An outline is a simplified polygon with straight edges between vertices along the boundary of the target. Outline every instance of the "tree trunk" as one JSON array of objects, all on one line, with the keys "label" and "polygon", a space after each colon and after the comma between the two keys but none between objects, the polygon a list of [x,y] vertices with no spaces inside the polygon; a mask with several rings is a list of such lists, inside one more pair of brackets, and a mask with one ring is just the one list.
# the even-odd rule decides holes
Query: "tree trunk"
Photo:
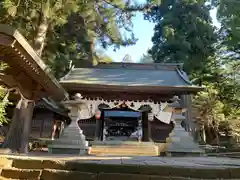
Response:
[{"label": "tree trunk", "polygon": [[13,152],[27,153],[28,148],[28,139],[33,110],[34,106],[33,107],[33,102],[29,102],[28,100],[21,98],[17,104],[15,108],[9,131],[5,140],[3,144],[3,148],[9,148]]},{"label": "tree trunk", "polygon": [[94,44],[95,39],[93,38],[91,38],[87,45],[87,49],[86,49],[88,56],[88,61],[89,65],[87,65],[91,67],[92,65],[96,65],[99,63],[95,60],[97,59],[93,57],[95,57],[94,52],[95,42]]},{"label": "tree trunk", "polygon": [[34,46],[33,44],[34,49],[39,56],[41,57],[45,44],[45,41],[49,25],[48,20],[44,15],[42,15],[41,20],[37,28],[36,37],[34,39]]}]

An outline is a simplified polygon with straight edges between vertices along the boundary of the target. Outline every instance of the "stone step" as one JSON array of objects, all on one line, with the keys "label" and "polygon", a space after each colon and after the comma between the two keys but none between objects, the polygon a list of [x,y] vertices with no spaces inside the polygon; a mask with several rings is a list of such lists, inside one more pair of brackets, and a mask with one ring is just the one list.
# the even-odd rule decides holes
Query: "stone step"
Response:
[{"label": "stone step", "polygon": [[118,155],[122,153],[122,155],[127,154],[132,154],[130,153],[135,154],[155,154],[156,156],[156,152],[155,150],[149,151],[129,150],[113,149],[114,150],[110,149],[105,149],[101,150],[97,149],[93,149],[92,151],[91,149],[91,155],[93,152],[106,153],[118,153]]},{"label": "stone step", "polygon": [[151,147],[157,145],[155,143],[147,144],[93,144],[89,143],[93,146],[111,146],[115,147],[113,146],[117,147],[121,146],[134,147]]},{"label": "stone step", "polygon": [[3,168],[0,175],[5,178],[12,179],[26,179],[31,180],[38,179],[40,177],[41,171],[42,170],[30,169],[25,169],[9,168]]},{"label": "stone step", "polygon": [[94,147],[93,145],[92,150],[95,149],[103,150],[107,149],[112,150],[120,150],[125,151],[129,150],[136,151],[150,151],[156,149],[155,147],[148,148],[144,148],[132,147],[131,148],[127,147]]},{"label": "stone step", "polygon": [[[8,171],[8,173],[2,174],[4,175],[0,177],[0,180],[5,180],[9,179],[16,180],[24,179],[31,180],[39,179],[44,180],[63,180],[67,179],[76,180],[82,179],[85,180],[105,180],[107,179],[112,180],[112,179],[116,180],[120,180],[124,179],[129,180],[201,180],[203,179],[184,177],[165,176],[151,175],[136,174],[122,173],[106,173],[102,172],[98,173],[83,172],[75,171],[59,170],[47,169],[41,170],[37,177],[30,173],[32,170],[11,169],[5,170],[7,169],[3,169],[3,173],[4,172]],[[209,180],[213,180],[211,179],[206,179]]]},{"label": "stone step", "polygon": [[138,157],[143,156],[156,156],[156,153],[152,152],[154,153],[144,153],[146,154],[142,153],[138,153],[140,152],[132,153],[131,151],[131,153],[115,152],[91,152],[90,155],[101,156],[124,156],[122,155],[127,156],[140,156]]},{"label": "stone step", "polygon": [[44,169],[40,177],[41,180],[66,180],[64,179],[78,180],[82,179],[83,180],[97,180],[97,175],[96,173],[84,172],[75,171],[59,170],[48,169]]},{"label": "stone step", "polygon": [[149,149],[152,149],[158,146],[149,146],[145,147],[137,146],[112,146],[108,145],[104,146],[94,146],[96,145],[90,147],[94,148],[92,147],[96,148],[100,148],[98,149],[104,148],[102,149],[106,148],[113,149],[117,148],[120,149],[120,148],[125,149],[141,149],[139,148],[143,149],[147,149],[145,150]]},{"label": "stone step", "polygon": [[120,141],[114,140],[116,141],[111,140],[113,141],[94,141],[88,142],[92,145],[109,145],[113,146],[126,145],[131,146],[129,145],[140,146],[151,146],[155,144],[154,142],[146,142],[130,141]]},{"label": "stone step", "polygon": [[157,156],[158,154],[158,149],[156,146],[146,147],[126,146],[127,145],[123,146],[119,146],[121,147],[113,146],[92,146],[90,154],[95,155],[100,155],[98,154],[105,155],[136,155],[153,156]]},{"label": "stone step", "polygon": [[127,141],[92,141],[91,143],[90,141],[91,147],[91,155],[115,155],[119,156],[124,155],[149,156],[157,156],[159,152],[158,151],[158,146],[160,145],[153,143],[155,142],[147,142]]},{"label": "stone step", "polygon": [[107,155],[116,156],[157,156],[157,153],[155,152],[142,153],[138,152],[118,152],[114,151],[116,152],[106,151],[105,152],[99,151],[94,151],[90,153],[90,155],[94,155],[109,156]]},{"label": "stone step", "polygon": [[[0,176],[0,180],[9,180],[9,178],[7,178]],[[17,180],[15,179],[10,179],[13,180]]]},{"label": "stone step", "polygon": [[158,148],[145,149],[141,149],[135,148],[136,149],[128,148],[97,148],[93,147],[92,146],[91,151],[97,151],[101,152],[102,150],[102,152],[106,151],[117,152],[137,152],[142,153],[155,152]]}]

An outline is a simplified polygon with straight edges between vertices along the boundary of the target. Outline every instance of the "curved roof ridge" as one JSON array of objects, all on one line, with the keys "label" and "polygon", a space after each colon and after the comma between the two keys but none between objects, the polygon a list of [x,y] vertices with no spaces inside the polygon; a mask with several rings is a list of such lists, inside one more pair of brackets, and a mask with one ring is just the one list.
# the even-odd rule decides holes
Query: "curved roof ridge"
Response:
[{"label": "curved roof ridge", "polygon": [[91,68],[98,69],[143,69],[147,70],[145,69],[151,70],[149,69],[155,70],[159,70],[163,69],[170,70],[175,70],[175,68],[180,67],[178,66],[182,67],[182,64],[180,63],[132,63],[118,62],[115,62],[111,63],[101,63]]},{"label": "curved roof ridge", "polygon": [[181,78],[183,80],[187,83],[187,84],[192,85],[192,84],[187,75],[185,71],[183,71],[178,68],[176,68],[176,70],[178,74]]},{"label": "curved roof ridge", "polygon": [[71,72],[75,69],[79,69],[77,68],[75,68],[74,64],[67,73],[67,74],[60,78],[59,80],[61,81],[66,79],[70,76]]}]

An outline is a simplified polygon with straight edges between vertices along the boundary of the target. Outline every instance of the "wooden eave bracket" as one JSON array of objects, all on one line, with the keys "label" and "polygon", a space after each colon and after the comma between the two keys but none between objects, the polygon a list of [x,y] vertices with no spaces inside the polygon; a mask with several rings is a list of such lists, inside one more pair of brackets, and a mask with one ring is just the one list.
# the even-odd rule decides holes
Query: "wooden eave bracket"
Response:
[{"label": "wooden eave bracket", "polygon": [[32,74],[34,80],[39,83],[44,87],[45,91],[49,93],[49,96],[52,96],[54,99],[61,100],[68,98],[68,94],[58,82],[50,73],[49,69],[47,67],[33,49],[28,43],[22,35],[15,29],[7,25],[0,24],[0,38],[1,40],[0,45],[3,45],[7,47],[11,47],[14,51],[19,51],[17,52],[16,52],[21,60],[25,60],[25,62],[20,62],[25,64],[26,63],[33,68],[32,71],[35,72],[33,76]]}]

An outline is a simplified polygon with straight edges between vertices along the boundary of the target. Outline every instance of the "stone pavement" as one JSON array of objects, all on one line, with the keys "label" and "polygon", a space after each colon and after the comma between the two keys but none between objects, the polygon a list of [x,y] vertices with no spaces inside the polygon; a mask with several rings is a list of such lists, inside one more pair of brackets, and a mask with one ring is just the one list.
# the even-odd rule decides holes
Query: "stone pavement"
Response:
[{"label": "stone pavement", "polygon": [[186,168],[207,168],[213,169],[236,168],[240,168],[240,159],[235,158],[219,157],[147,157],[141,156],[137,157],[137,156],[133,157],[127,156],[122,157],[110,156],[81,156],[59,155],[51,155],[47,154],[43,156],[44,155],[0,155],[0,157],[6,157],[15,159],[34,160],[47,160],[67,162],[71,162],[73,161],[81,163],[92,163],[99,164],[132,165],[142,165],[165,166],[170,166]]},{"label": "stone pavement", "polygon": [[240,159],[217,157],[145,157],[141,156],[135,157],[128,157],[106,156],[102,157],[98,156],[78,156],[62,155],[54,156],[47,154],[45,155],[41,154],[29,155],[0,155],[1,168],[1,172],[0,176],[11,179],[28,179],[59,180],[68,178],[72,180],[84,179],[85,180],[123,180],[121,179],[130,180],[206,180],[240,180]]}]

